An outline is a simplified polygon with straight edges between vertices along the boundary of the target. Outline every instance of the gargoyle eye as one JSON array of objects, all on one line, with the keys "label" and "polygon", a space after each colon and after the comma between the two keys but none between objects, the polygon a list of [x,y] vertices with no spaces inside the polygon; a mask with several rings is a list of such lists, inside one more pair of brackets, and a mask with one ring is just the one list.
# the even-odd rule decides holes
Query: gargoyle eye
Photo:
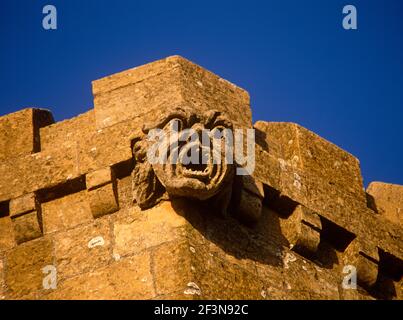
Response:
[{"label": "gargoyle eye", "polygon": [[224,139],[226,134],[229,132],[227,132],[228,128],[227,127],[220,125],[216,125],[211,131],[212,138],[219,139]]},{"label": "gargoyle eye", "polygon": [[173,131],[178,132],[182,131],[184,126],[183,124],[183,120],[182,120],[178,118],[172,118],[164,127],[164,129],[168,129],[169,131]]}]

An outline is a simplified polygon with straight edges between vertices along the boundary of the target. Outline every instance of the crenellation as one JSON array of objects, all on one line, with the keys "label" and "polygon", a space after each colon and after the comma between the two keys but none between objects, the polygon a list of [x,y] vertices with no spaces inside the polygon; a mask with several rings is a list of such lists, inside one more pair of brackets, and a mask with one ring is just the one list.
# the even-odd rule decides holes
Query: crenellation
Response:
[{"label": "crenellation", "polygon": [[52,114],[48,110],[32,108],[24,109],[17,112],[6,115],[0,117],[0,159],[2,161],[38,152],[41,150],[40,136],[39,133],[40,128],[48,125],[54,122]]},{"label": "crenellation", "polygon": [[73,118],[62,121],[40,128],[40,132],[41,150],[57,149],[64,145],[71,145],[78,142],[83,140],[87,137],[91,136],[96,129],[95,124],[95,119],[94,110],[90,110],[86,112]]}]

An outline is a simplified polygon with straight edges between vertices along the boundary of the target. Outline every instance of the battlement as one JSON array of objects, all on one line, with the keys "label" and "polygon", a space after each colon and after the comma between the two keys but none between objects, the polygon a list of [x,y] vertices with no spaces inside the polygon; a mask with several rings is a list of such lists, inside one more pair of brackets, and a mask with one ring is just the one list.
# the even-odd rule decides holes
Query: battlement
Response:
[{"label": "battlement", "polygon": [[[258,121],[253,126],[249,95],[246,91],[181,57],[174,56],[93,81],[94,108],[74,118],[55,123],[50,111],[30,108],[0,117],[0,299],[272,299],[402,299],[403,239],[401,212],[403,205],[403,186],[374,182],[364,191],[359,160],[349,153],[298,124]],[[145,162],[140,151],[146,146],[144,124],[166,124],[172,111],[188,125],[209,126],[215,118],[236,128],[255,129],[255,170],[251,176],[234,176],[230,167],[220,168],[220,179],[210,178],[205,181],[207,193],[182,174]],[[357,271],[358,289],[345,289],[343,283],[345,266],[353,266]],[[44,284],[46,266],[53,266],[57,275],[57,285],[48,289]]]}]

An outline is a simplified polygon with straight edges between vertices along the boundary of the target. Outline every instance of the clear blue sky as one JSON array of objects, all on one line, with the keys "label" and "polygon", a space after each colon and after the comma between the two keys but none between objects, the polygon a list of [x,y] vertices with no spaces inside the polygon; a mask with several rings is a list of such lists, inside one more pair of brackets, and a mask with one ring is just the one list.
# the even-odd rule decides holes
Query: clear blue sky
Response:
[{"label": "clear blue sky", "polygon": [[[340,1],[336,0],[254,1],[196,1],[50,0],[45,1],[25,0],[0,0],[0,114],[5,114],[27,107],[42,107],[51,109],[57,121],[74,116],[92,108],[91,81],[110,74],[174,54],[182,55],[250,91],[254,120],[287,121],[299,123],[352,153],[360,159],[365,185],[374,180],[403,184],[403,144],[402,140],[403,94],[403,0],[390,0]],[[55,5],[58,11],[58,31],[45,31],[42,27],[42,7],[47,4]],[[347,4],[355,5],[358,12],[358,30],[347,31],[342,28],[342,7]]]}]

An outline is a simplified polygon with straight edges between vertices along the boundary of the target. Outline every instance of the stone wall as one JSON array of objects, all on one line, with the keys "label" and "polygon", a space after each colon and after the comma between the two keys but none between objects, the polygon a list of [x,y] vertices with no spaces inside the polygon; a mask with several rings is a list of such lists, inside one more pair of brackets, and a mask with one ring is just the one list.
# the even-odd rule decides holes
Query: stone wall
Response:
[{"label": "stone wall", "polygon": [[[358,159],[298,124],[258,121],[253,126],[248,92],[180,57],[174,56],[98,80],[93,82],[94,109],[72,119],[55,123],[49,111],[37,109],[26,109],[0,118],[0,299],[402,299],[403,239],[401,212],[403,205],[403,186],[374,182],[364,191]],[[168,112],[179,108],[198,125],[210,117],[222,117],[236,128],[254,128],[256,137],[255,153],[256,168],[252,176],[224,178],[216,192],[202,199],[188,190],[179,198],[180,189],[163,182],[160,168],[147,166],[136,153],[146,123],[156,123]],[[357,289],[345,289],[343,284],[349,264],[357,268]],[[56,286],[47,286],[50,274],[56,274]]]}]

